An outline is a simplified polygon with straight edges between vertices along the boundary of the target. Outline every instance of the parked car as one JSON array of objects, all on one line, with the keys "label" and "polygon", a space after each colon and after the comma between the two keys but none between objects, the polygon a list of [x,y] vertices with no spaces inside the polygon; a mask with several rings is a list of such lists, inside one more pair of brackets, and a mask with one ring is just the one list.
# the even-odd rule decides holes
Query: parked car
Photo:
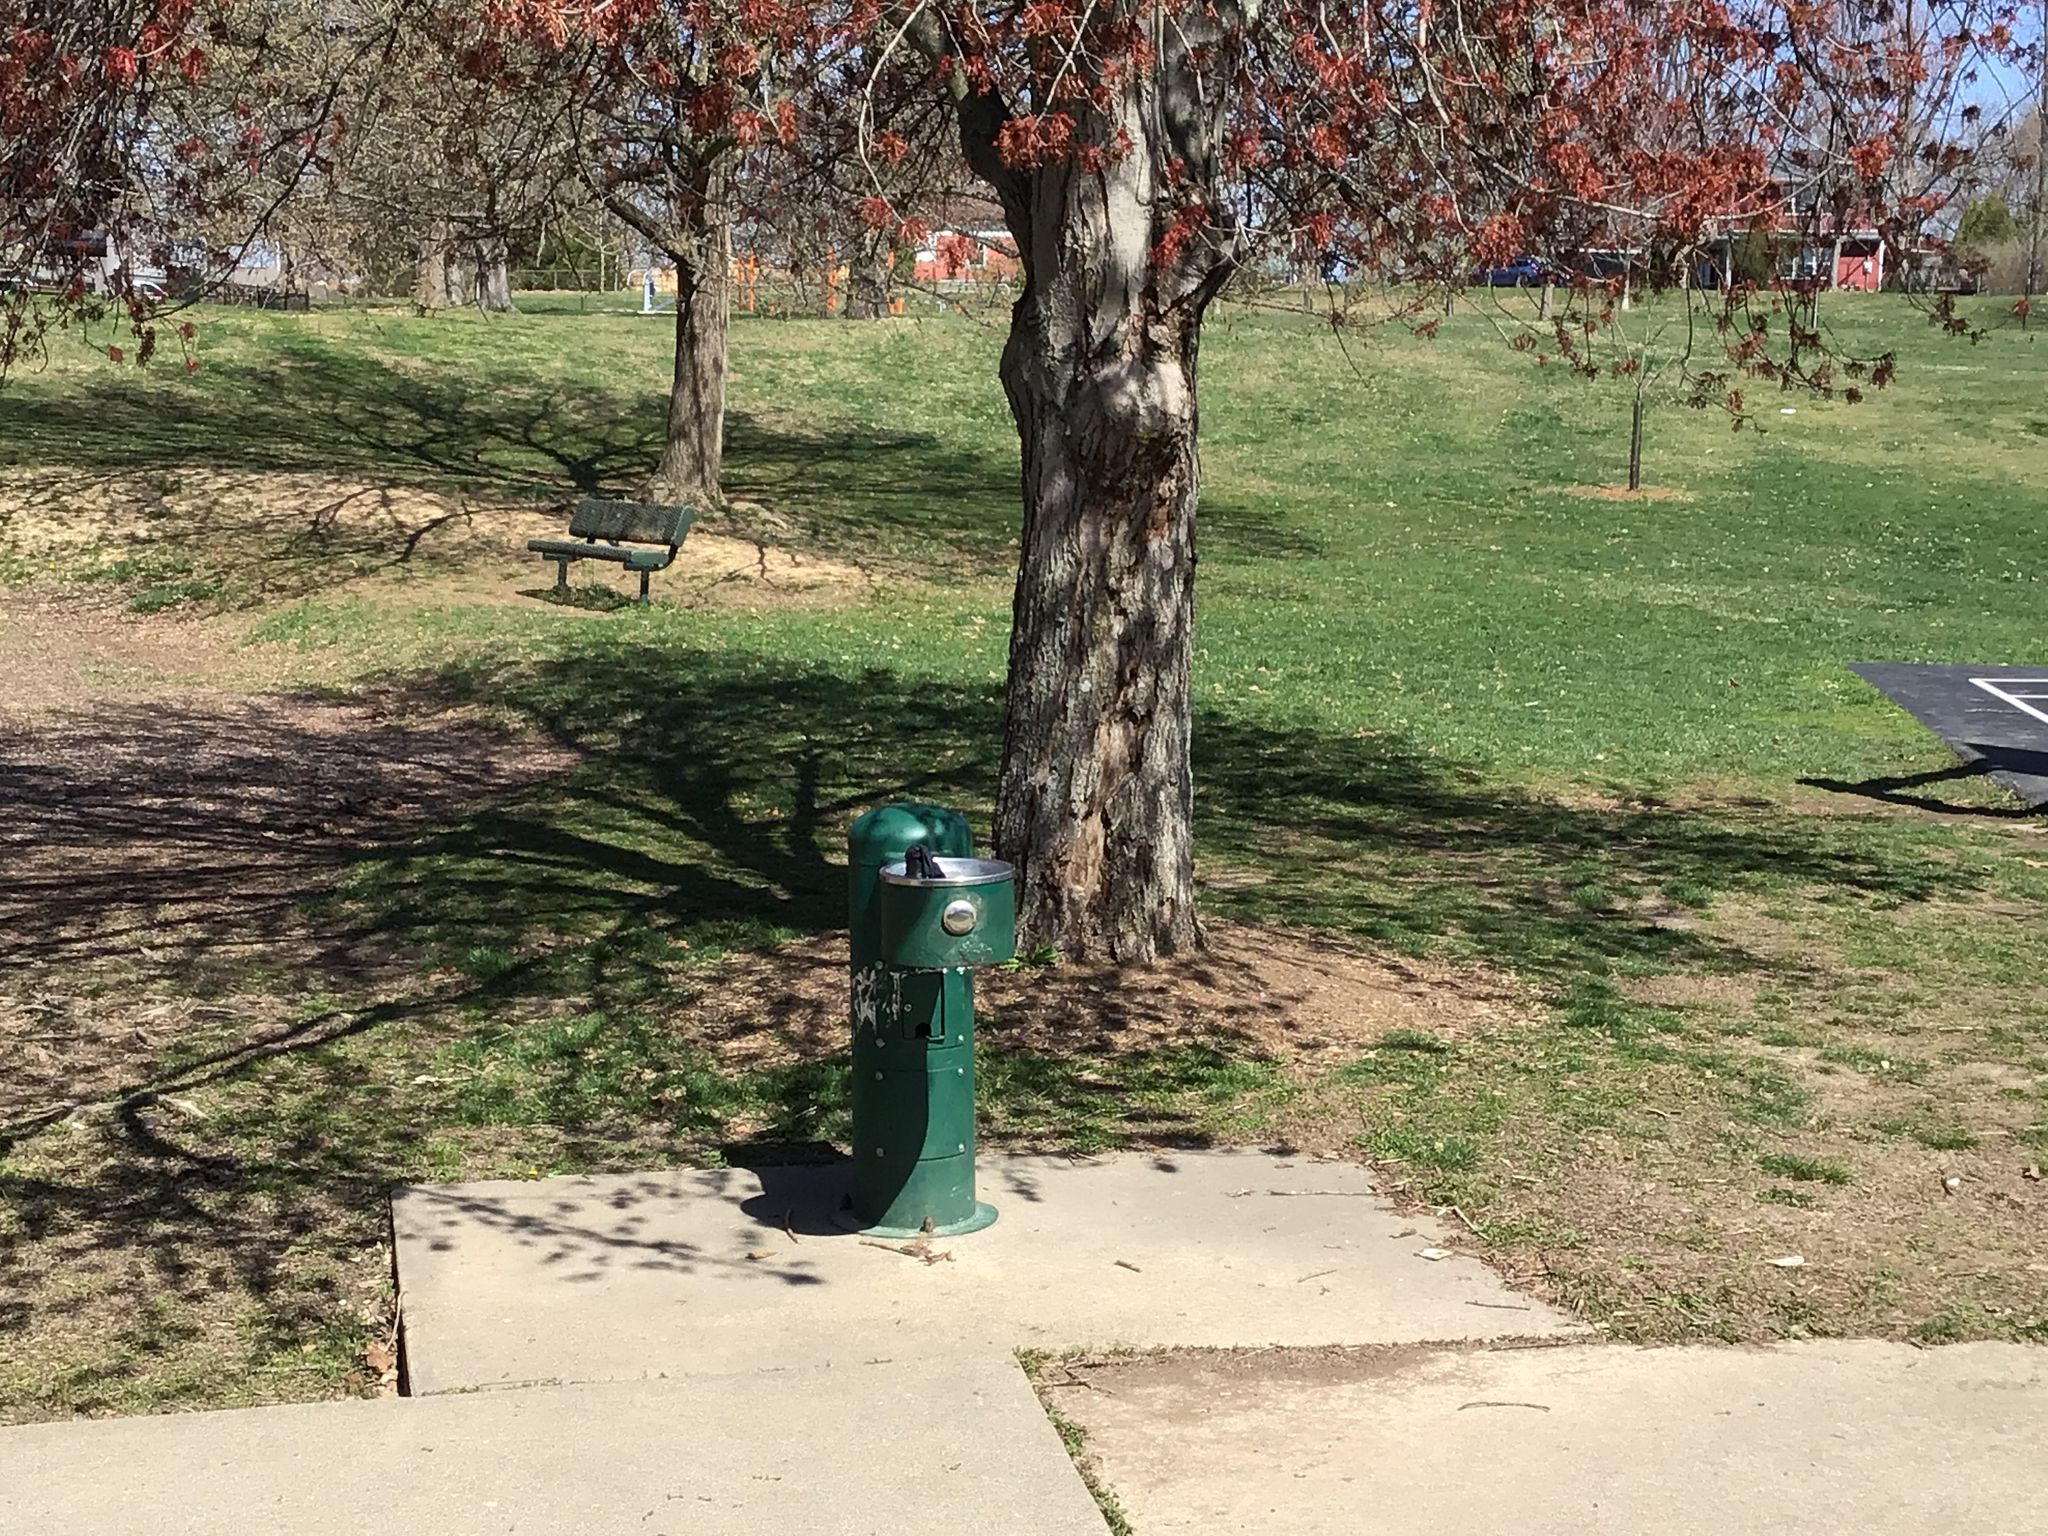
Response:
[{"label": "parked car", "polygon": [[1535,256],[1525,255],[1515,258],[1504,266],[1476,270],[1471,280],[1475,286],[1535,286],[1550,279],[1546,265]]}]

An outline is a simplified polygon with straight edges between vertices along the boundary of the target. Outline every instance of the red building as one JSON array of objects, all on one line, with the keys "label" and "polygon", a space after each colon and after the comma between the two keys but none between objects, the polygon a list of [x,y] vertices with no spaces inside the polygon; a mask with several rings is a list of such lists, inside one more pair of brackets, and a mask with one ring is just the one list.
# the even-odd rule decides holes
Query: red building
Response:
[{"label": "red building", "polygon": [[1833,287],[1842,290],[1874,293],[1881,289],[1885,272],[1885,249],[1883,240],[1875,230],[1851,232],[1833,244]]},{"label": "red building", "polygon": [[[1774,286],[1815,284],[1836,290],[1872,293],[1880,292],[1887,276],[1887,255],[1883,235],[1875,228],[1849,228],[1837,232],[1772,234],[1769,238],[1769,256]],[[1697,272],[1702,287],[1724,288],[1739,265],[1735,249],[1737,241],[1747,237],[1730,233],[1706,245]]]}]

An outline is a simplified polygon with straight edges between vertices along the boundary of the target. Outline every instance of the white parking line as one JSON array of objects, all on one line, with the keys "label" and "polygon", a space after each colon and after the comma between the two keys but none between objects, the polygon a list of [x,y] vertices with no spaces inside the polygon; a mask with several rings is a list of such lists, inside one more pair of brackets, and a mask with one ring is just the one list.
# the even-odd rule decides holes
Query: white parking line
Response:
[{"label": "white parking line", "polygon": [[1971,684],[2006,704],[2048,725],[2048,711],[2036,706],[2033,700],[2048,701],[2048,693],[2015,693],[2009,690],[2015,687],[2048,687],[2048,678],[2004,678],[2000,679],[1970,678]]}]

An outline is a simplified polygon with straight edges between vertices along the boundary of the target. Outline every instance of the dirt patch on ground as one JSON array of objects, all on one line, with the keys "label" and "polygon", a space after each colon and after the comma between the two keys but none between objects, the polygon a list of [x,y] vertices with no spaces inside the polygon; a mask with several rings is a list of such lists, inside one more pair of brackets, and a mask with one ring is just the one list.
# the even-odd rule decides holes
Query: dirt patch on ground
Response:
[{"label": "dirt patch on ground", "polygon": [[1662,1007],[1684,1007],[1700,1005],[1733,1013],[1752,1008],[1759,992],[1770,984],[1768,979],[1749,974],[1692,973],[1673,972],[1644,978],[1628,978],[1621,986],[1622,993],[1631,999]]},{"label": "dirt patch on ground", "polygon": [[[1713,1337],[1744,1341],[1859,1334],[1937,1341],[1981,1337],[2048,1338],[2048,1269],[2038,1238],[2048,1214],[2048,1119],[2041,1111],[2048,1084],[2022,1033],[1999,1022],[2011,999],[1935,993],[1872,1015],[1862,1008],[1888,991],[1867,973],[1831,968],[1767,987],[1752,977],[1678,974],[1623,982],[1623,995],[1664,1009],[1653,1036],[1634,1035],[1604,1064],[1580,1047],[1544,1091],[1515,1093],[1496,1145],[1504,1150],[1483,1195],[1481,1250],[1518,1280],[1576,1308],[1623,1338],[1652,1341]],[[1576,1136],[1559,1136],[1572,1117],[1587,1122]]]},{"label": "dirt patch on ground", "polygon": [[[692,530],[670,567],[652,577],[649,601],[671,606],[745,609],[831,606],[857,599],[870,589],[870,576],[858,567],[750,538],[708,530]],[[533,532],[522,524],[488,560],[477,561],[467,574],[470,579],[445,594],[490,602],[554,601],[554,566],[525,550],[524,542]],[[613,608],[637,597],[639,579],[604,561],[584,561],[570,566],[573,604]],[[545,536],[560,536],[560,528],[550,528]]]},{"label": "dirt patch on ground", "polygon": [[1935,1341],[1982,1336],[2041,1337],[2048,1329],[2048,1263],[2043,1263],[2037,1236],[2048,1213],[2048,1185],[2026,1175],[2032,1161],[2010,1141],[1944,1153],[1848,1124],[1764,1140],[1747,1153],[1727,1144],[1725,1124],[1681,1104],[1656,1126],[1630,1135],[1589,1137],[1563,1182],[1509,1190],[1486,1226],[1504,1232],[1523,1222],[1544,1235],[1491,1256],[1519,1282],[1582,1311],[1618,1336],[1641,1341],[1681,1341],[1706,1336],[1737,1342],[1851,1334]]},{"label": "dirt patch on ground", "polygon": [[[0,1087],[0,1138],[84,1111],[91,1105],[112,1103],[137,1088],[141,1073],[175,1051],[193,1060],[206,1055],[211,1044],[231,1053],[272,1032],[283,1010],[276,998],[228,994],[205,1004],[189,998],[90,995],[54,988],[0,997],[0,1052],[6,1052],[10,1068]],[[165,1100],[175,1112],[195,1113],[188,1101]]]},{"label": "dirt patch on ground", "polygon": [[[1922,771],[1881,776],[1857,782],[1815,778],[1773,787],[1769,800],[1708,781],[1678,789],[1662,801],[1674,810],[1712,814],[1753,810],[1827,820],[1882,819],[1957,824],[1960,818],[2024,835],[2042,833],[2048,825],[2028,810],[2011,791],[1986,775],[1983,764],[1959,765],[1929,740],[1929,757],[1938,757],[1940,765]],[[1940,857],[1939,851],[1928,849],[1928,857]]]},{"label": "dirt patch on ground", "polygon": [[117,595],[43,587],[0,591],[0,642],[13,662],[6,690],[0,694],[0,719],[54,709],[76,709],[82,700],[139,701],[234,686],[251,680],[257,659],[237,650],[248,626],[237,616],[203,619],[180,613],[134,614]]},{"label": "dirt patch on ground", "polygon": [[[529,538],[562,536],[570,501],[545,505],[310,474],[243,474],[183,468],[98,475],[0,474],[0,561],[44,579],[113,585],[127,602],[205,611],[240,610],[344,589],[438,600],[527,602],[552,584],[554,569],[525,548]],[[693,529],[673,565],[652,580],[656,600],[685,606],[812,605],[851,601],[868,590],[868,576],[857,567],[750,537],[736,524]],[[627,595],[638,581],[600,561],[572,566],[574,585]]]},{"label": "dirt patch on ground", "polygon": [[[411,833],[427,817],[477,807],[574,765],[568,751],[452,714],[418,724],[385,717],[368,708],[295,697],[196,700],[184,706],[115,704],[18,726],[0,737],[0,861],[0,985],[31,988],[44,1000],[93,972],[122,967],[206,996],[211,974],[224,976],[258,959],[290,971],[329,970],[361,982],[371,961],[364,935],[310,925],[300,910],[384,841]],[[90,1072],[90,1064],[71,1054],[67,1070]]]},{"label": "dirt patch on ground", "polygon": [[[982,1036],[1006,1048],[1106,1059],[1198,1041],[1226,1041],[1253,1054],[1311,1071],[1348,1059],[1399,1032],[1446,1042],[1527,1016],[1532,999],[1499,975],[1356,950],[1321,936],[1263,926],[1210,922],[1207,953],[1145,968],[1094,962],[993,969],[977,974],[977,1019]],[[842,932],[730,959],[708,989],[700,1014],[722,1055],[738,1066],[765,1066],[842,1049],[847,1025],[846,939]]]},{"label": "dirt patch on ground", "polygon": [[1240,1040],[1265,1056],[1313,1069],[1348,1059],[1399,1032],[1447,1042],[1525,1016],[1532,1000],[1496,975],[1353,949],[1325,937],[1264,926],[1210,923],[1208,953],[1168,966],[1134,969],[1099,963],[1003,973],[986,988],[990,1010],[1005,1041],[1028,1048],[1082,1053],[1163,1046],[1202,1035]]},{"label": "dirt patch on ground", "polygon": [[1632,490],[1624,485],[1600,484],[1573,486],[1570,493],[1584,499],[1624,502],[1691,502],[1694,498],[1690,492],[1671,487],[1645,486]]},{"label": "dirt patch on ground", "polygon": [[[1773,915],[1755,901],[1723,896],[1704,915],[1687,908],[1673,908],[1660,921],[1667,925],[1709,931],[1757,970],[1782,983],[1804,976],[1837,975],[1847,966],[1838,941],[1816,932],[1812,925]],[[1719,990],[1727,977],[1701,972],[1690,978],[1711,993]]]}]

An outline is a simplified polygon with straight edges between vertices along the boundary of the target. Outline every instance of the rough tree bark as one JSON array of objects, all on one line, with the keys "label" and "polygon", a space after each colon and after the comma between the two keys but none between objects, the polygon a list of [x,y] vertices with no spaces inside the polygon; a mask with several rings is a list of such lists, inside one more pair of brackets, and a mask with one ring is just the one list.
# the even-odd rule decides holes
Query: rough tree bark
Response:
[{"label": "rough tree bark", "polygon": [[720,484],[729,315],[728,270],[723,260],[686,264],[678,260],[674,360],[665,445],[659,464],[646,490],[652,498],[701,506],[714,505],[721,499]]},{"label": "rough tree bark", "polygon": [[443,263],[447,301],[451,307],[465,307],[473,301],[475,272],[473,262],[464,259],[464,254],[459,247],[451,246],[447,251]]},{"label": "rough tree bark", "polygon": [[1235,250],[1225,215],[1178,242],[1172,232],[1188,192],[1169,190],[1168,166],[1177,162],[1196,187],[1218,184],[1215,108],[1233,63],[1212,27],[1160,28],[1156,69],[1118,84],[1101,127],[1104,142],[1126,132],[1135,149],[1090,172],[1062,160],[1019,171],[995,153],[1005,109],[988,94],[959,97],[964,143],[975,169],[996,187],[1026,269],[1000,371],[1020,437],[1024,515],[995,818],[996,851],[1019,866],[1018,917],[1023,942],[1057,944],[1065,954],[1141,962],[1202,947],[1193,883],[1190,671],[1193,651],[1196,510],[1199,494],[1197,355],[1203,311],[1230,273]]}]

